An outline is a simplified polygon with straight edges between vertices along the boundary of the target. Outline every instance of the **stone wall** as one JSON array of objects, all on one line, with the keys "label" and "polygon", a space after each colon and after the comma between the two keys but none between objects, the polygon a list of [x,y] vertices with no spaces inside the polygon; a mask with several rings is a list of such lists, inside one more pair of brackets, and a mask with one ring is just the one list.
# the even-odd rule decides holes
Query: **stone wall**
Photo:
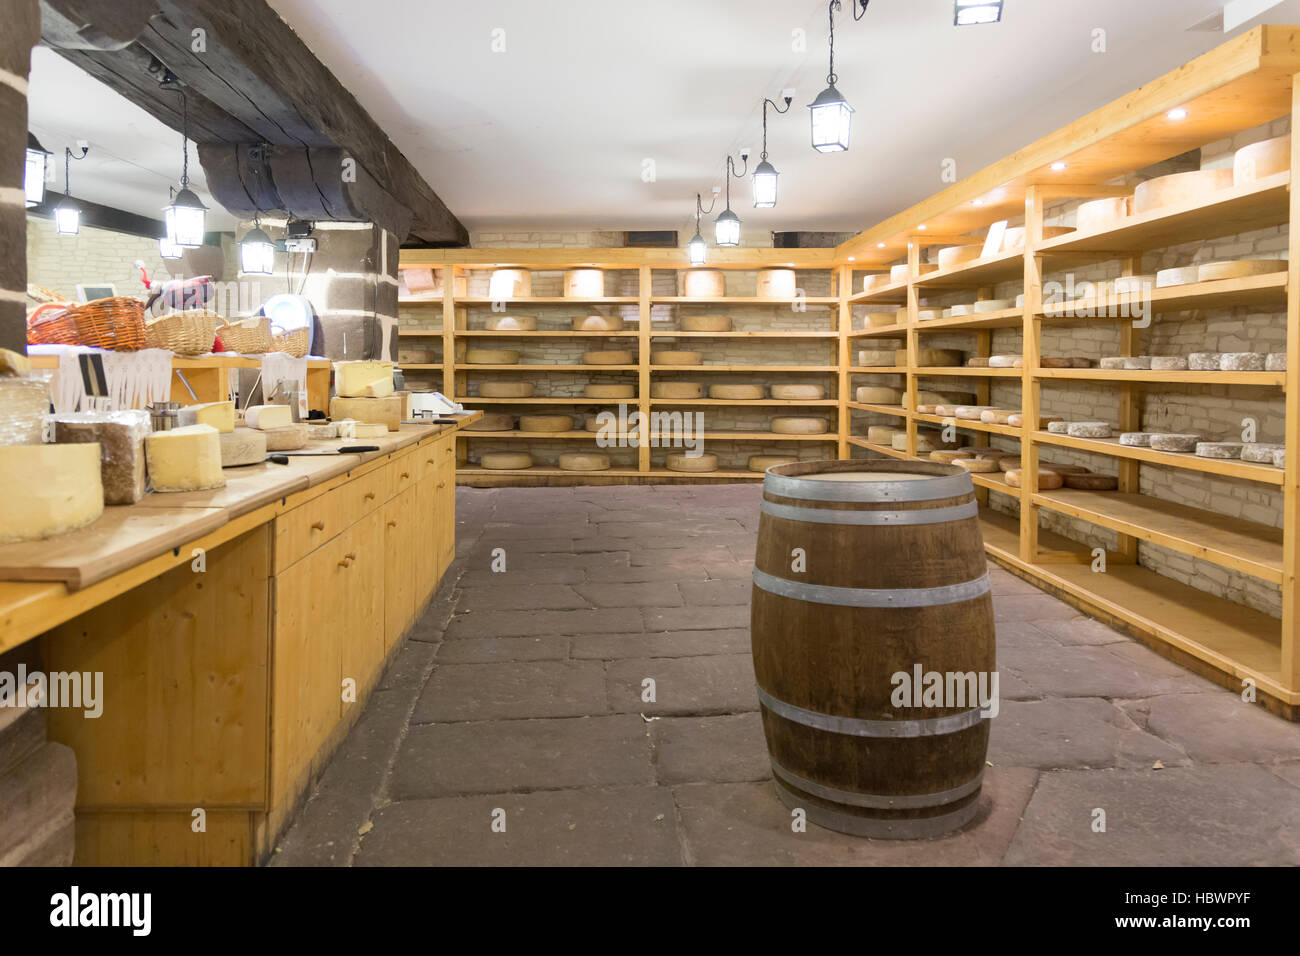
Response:
[{"label": "stone wall", "polygon": [[27,271],[26,258],[26,221],[24,187],[25,153],[27,142],[27,93],[31,49],[40,38],[40,14],[37,0],[13,0],[5,5],[3,27],[0,31],[0,347],[24,352],[26,348],[25,328]]}]

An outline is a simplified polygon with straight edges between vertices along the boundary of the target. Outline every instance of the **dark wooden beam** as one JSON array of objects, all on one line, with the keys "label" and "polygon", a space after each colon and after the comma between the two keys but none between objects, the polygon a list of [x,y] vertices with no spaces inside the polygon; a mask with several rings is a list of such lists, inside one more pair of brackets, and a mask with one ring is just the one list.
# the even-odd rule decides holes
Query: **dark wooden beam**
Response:
[{"label": "dark wooden beam", "polygon": [[114,50],[123,48],[136,39],[158,9],[156,0],[40,0],[42,40],[48,45],[64,49]]}]

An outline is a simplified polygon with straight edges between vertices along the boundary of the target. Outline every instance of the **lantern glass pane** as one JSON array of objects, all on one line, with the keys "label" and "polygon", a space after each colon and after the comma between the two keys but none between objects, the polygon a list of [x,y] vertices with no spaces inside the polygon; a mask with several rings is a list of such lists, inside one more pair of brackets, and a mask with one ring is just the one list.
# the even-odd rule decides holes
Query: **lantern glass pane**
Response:
[{"label": "lantern glass pane", "polygon": [[707,247],[706,243],[697,233],[697,237],[688,244],[688,251],[690,264],[694,266],[702,265],[706,261]]},{"label": "lantern glass pane", "polygon": [[39,150],[27,149],[25,161],[24,189],[25,193],[25,204],[28,208],[39,204],[44,200],[45,184],[46,154]]},{"label": "lantern glass pane", "polygon": [[754,206],[760,208],[767,208],[774,207],[777,202],[777,194],[778,172],[756,172],[753,177],[753,194]]},{"label": "lantern glass pane", "polygon": [[197,248],[203,244],[204,238],[205,212],[202,208],[171,205],[165,209],[165,222],[167,233],[178,245],[188,248]]},{"label": "lantern glass pane", "polygon": [[159,256],[164,259],[174,260],[181,259],[183,254],[183,249],[168,236],[159,237]]},{"label": "lantern glass pane", "polygon": [[241,267],[242,273],[249,274],[272,275],[274,270],[274,245],[268,242],[252,241],[245,241],[240,244]]},{"label": "lantern glass pane", "polygon": [[822,152],[843,151],[849,149],[849,143],[852,109],[845,102],[832,102],[811,107],[812,143],[814,149]]},{"label": "lantern glass pane", "polygon": [[720,218],[715,222],[716,232],[716,241],[719,246],[738,246],[740,241],[740,221],[736,218]]},{"label": "lantern glass pane", "polygon": [[980,0],[956,0],[955,25],[973,25],[998,22],[1000,21],[1003,6],[1001,2],[980,2]]},{"label": "lantern glass pane", "polygon": [[79,208],[74,205],[62,204],[54,210],[54,215],[57,235],[77,235],[79,230]]}]

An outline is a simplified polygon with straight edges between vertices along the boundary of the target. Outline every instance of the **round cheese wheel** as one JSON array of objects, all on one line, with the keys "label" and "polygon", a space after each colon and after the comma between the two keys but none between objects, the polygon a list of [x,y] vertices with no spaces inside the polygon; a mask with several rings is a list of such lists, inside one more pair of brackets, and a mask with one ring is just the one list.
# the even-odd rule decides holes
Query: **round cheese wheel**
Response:
[{"label": "round cheese wheel", "polygon": [[[963,468],[969,472],[978,473],[993,473],[999,470],[996,460],[984,458],[956,458],[951,463]],[[932,458],[937,453],[931,453]]]},{"label": "round cheese wheel", "polygon": [[816,385],[796,384],[781,385],[775,384],[770,386],[771,397],[776,400],[797,401],[806,401],[821,400],[825,398],[826,391],[824,387]]},{"label": "round cheese wheel", "polygon": [[307,442],[307,429],[305,424],[295,424],[277,428],[261,430],[266,437],[266,447],[268,452],[294,450],[303,448]]},{"label": "round cheese wheel", "polygon": [[692,366],[701,365],[703,361],[703,353],[698,351],[676,350],[660,350],[651,352],[651,363],[655,365],[669,365]]},{"label": "round cheese wheel", "polygon": [[[945,367],[962,366],[964,359],[962,353],[956,350],[936,349],[918,349],[917,367]],[[901,365],[907,365],[907,350],[898,350],[896,354],[896,364]]]},{"label": "round cheese wheel", "polygon": [[1012,410],[991,408],[982,410],[980,417],[980,421],[986,424],[1008,424],[1010,417],[1019,413]]},{"label": "round cheese wheel", "polygon": [[869,426],[867,432],[867,440],[873,443],[892,446],[893,440],[897,435],[905,433],[900,429],[890,426],[874,425],[876,426]]},{"label": "round cheese wheel", "polygon": [[1112,476],[1089,474],[1067,474],[1063,476],[1064,486],[1071,489],[1105,491],[1116,490],[1118,486],[1118,479]]},{"label": "round cheese wheel", "polygon": [[499,315],[486,318],[484,326],[487,331],[535,331],[537,327],[537,316],[507,315]]},{"label": "round cheese wheel", "polygon": [[532,464],[532,458],[528,453],[508,452],[497,452],[481,454],[480,463],[482,468],[492,470],[518,470],[530,468]]},{"label": "round cheese wheel", "polygon": [[683,453],[675,453],[666,455],[666,466],[668,470],[676,472],[701,473],[716,471],[718,467],[718,456],[714,454],[702,454],[696,457],[691,457]]},{"label": "round cheese wheel", "polygon": [[762,298],[793,298],[797,293],[797,283],[796,274],[794,269],[780,268],[758,270],[756,281],[756,296]]},{"label": "round cheese wheel", "polygon": [[479,385],[478,391],[479,397],[490,398],[524,398],[533,396],[534,388],[533,383],[519,382],[484,382]]},{"label": "round cheese wheel", "polygon": [[891,267],[890,274],[890,284],[896,284],[904,282],[908,280],[910,273],[908,264],[900,264]]},{"label": "round cheese wheel", "polygon": [[974,303],[973,309],[976,314],[983,314],[1007,310],[1014,308],[1015,304],[1014,299],[991,299],[987,300],[980,300]]},{"label": "round cheese wheel", "polygon": [[1048,461],[1040,461],[1040,467],[1051,470],[1063,476],[1073,474],[1090,474],[1090,469],[1080,466],[1061,464]]},{"label": "round cheese wheel", "polygon": [[1021,470],[1022,460],[1020,456],[1009,456],[996,459],[1000,470],[1004,472],[1011,470]]},{"label": "round cheese wheel", "polygon": [[703,397],[704,387],[701,383],[679,382],[665,382],[650,385],[651,398],[660,399],[698,399]]},{"label": "round cheese wheel", "polygon": [[946,318],[951,317],[965,317],[974,314],[974,304],[958,304],[943,310],[942,316]]},{"label": "round cheese wheel", "polygon": [[[93,522],[104,513],[104,493],[101,468],[101,448],[97,443],[33,444],[0,445],[0,471],[4,484],[4,494],[0,496],[0,542],[37,540],[68,532]],[[210,437],[195,438],[196,432],[188,432],[183,443],[196,448],[202,444],[214,459],[219,453],[218,433],[210,426],[190,426],[211,433]],[[214,483],[219,479],[223,485],[219,461],[209,460],[202,472]]]},{"label": "round cheese wheel", "polygon": [[268,449],[268,432],[250,428],[238,427],[231,432],[219,434],[222,468],[265,462]]},{"label": "round cheese wheel", "polygon": [[747,466],[749,471],[762,473],[773,467],[786,464],[796,463],[799,459],[793,457],[771,456],[753,456],[748,459]]},{"label": "round cheese wheel", "polygon": [[955,449],[948,450],[940,449],[929,453],[930,460],[942,463],[953,463],[961,459],[969,458],[968,454],[965,450]]},{"label": "round cheese wheel", "polygon": [[829,425],[825,419],[800,417],[776,417],[771,420],[771,430],[778,434],[812,435],[828,433]]},{"label": "round cheese wheel", "polygon": [[973,368],[989,368],[989,357],[985,356],[975,356],[966,360],[966,367]]},{"label": "round cheese wheel", "polygon": [[1233,176],[1234,184],[1238,186],[1246,185],[1290,169],[1291,137],[1287,135],[1257,143],[1239,149],[1234,157]]},{"label": "round cheese wheel", "polygon": [[[1002,252],[1007,253],[1023,250],[1026,244],[1027,234],[1025,227],[1011,227],[1006,230],[1002,247]],[[1043,240],[1055,238],[1073,231],[1070,227],[1054,226],[1043,226]]]},{"label": "round cheese wheel", "polygon": [[[944,318],[943,310],[934,309],[920,309],[918,312],[918,321],[922,322],[938,320]],[[904,315],[898,322],[903,323],[907,321],[906,309]]]},{"label": "round cheese wheel", "polygon": [[899,323],[896,312],[881,312],[869,312],[865,314],[863,324],[863,329],[884,328],[893,326]]},{"label": "round cheese wheel", "polygon": [[858,366],[863,367],[894,367],[896,362],[896,349],[863,349],[858,352]]},{"label": "round cheese wheel", "polygon": [[733,330],[733,323],[731,317],[723,315],[702,315],[698,316],[683,316],[680,320],[681,331],[702,332],[725,332]]},{"label": "round cheese wheel", "polygon": [[1154,433],[1138,432],[1123,432],[1119,437],[1119,441],[1121,445],[1136,447],[1149,447]]},{"label": "round cheese wheel", "polygon": [[1276,453],[1285,449],[1284,444],[1270,443],[1246,443],[1243,448],[1241,454],[1242,461],[1271,464]]},{"label": "round cheese wheel", "polygon": [[705,268],[703,269],[690,269],[682,273],[683,296],[693,298],[708,298],[725,296],[725,278],[722,270]]},{"label": "round cheese wheel", "polygon": [[989,357],[989,368],[1014,368],[1023,366],[1023,356],[1019,355],[1011,355],[994,355]]},{"label": "round cheese wheel", "polygon": [[1282,352],[1280,353],[1268,353],[1266,357],[1266,370],[1272,372],[1287,371],[1287,353]]},{"label": "round cheese wheel", "polygon": [[936,405],[949,404],[953,405],[960,404],[973,404],[976,400],[975,394],[966,392],[941,392],[922,389],[917,392],[917,404]]},{"label": "round cheese wheel", "polygon": [[622,316],[606,316],[594,314],[585,316],[573,317],[571,321],[572,331],[618,331],[623,330],[625,324]]},{"label": "round cheese wheel", "polygon": [[1141,294],[1149,291],[1156,286],[1156,275],[1134,275],[1119,277],[1114,280],[1112,288],[1117,295]]},{"label": "round cheese wheel", "polygon": [[959,405],[954,408],[953,415],[958,419],[970,421],[980,421],[983,413],[990,408],[986,406],[981,406]]},{"label": "round cheese wheel", "polygon": [[521,415],[519,421],[519,430],[527,432],[563,432],[573,430],[575,422],[573,417],[568,415]]},{"label": "round cheese wheel", "polygon": [[466,364],[485,365],[513,365],[519,363],[519,350],[503,349],[468,349],[465,358]]},{"label": "round cheese wheel", "polygon": [[709,389],[709,398],[723,400],[760,400],[767,397],[766,387],[759,385],[734,385],[712,385]]},{"label": "round cheese wheel", "polygon": [[602,270],[593,268],[581,268],[565,270],[563,280],[564,296],[572,298],[600,298],[604,296],[604,275]]},{"label": "round cheese wheel", "polygon": [[950,269],[956,266],[979,259],[982,252],[982,244],[971,244],[969,245],[953,246],[940,249],[937,256],[938,267],[942,270]]},{"label": "round cheese wheel", "polygon": [[1072,368],[1077,367],[1074,359],[1069,357],[1053,356],[1044,356],[1040,358],[1040,366],[1044,368]]},{"label": "round cheese wheel", "polygon": [[1047,423],[1047,429],[1050,434],[1068,434],[1069,422],[1058,419]]},{"label": "round cheese wheel", "polygon": [[863,281],[863,292],[871,292],[884,287],[890,284],[891,280],[888,273],[878,273],[864,276]]},{"label": "round cheese wheel", "polygon": [[594,365],[630,365],[635,364],[636,360],[632,352],[624,350],[603,350],[597,351],[584,352],[581,357],[583,364]]},{"label": "round cheese wheel", "polygon": [[596,453],[566,453],[558,456],[558,466],[561,470],[570,471],[598,471],[610,469],[611,463],[609,456]]},{"label": "round cheese wheel", "polygon": [[1233,169],[1212,169],[1172,174],[1147,181],[1137,186],[1133,198],[1132,209],[1133,215],[1141,215],[1163,207],[1185,203],[1199,203],[1207,200],[1218,190],[1232,187],[1234,179]]},{"label": "round cheese wheel", "polygon": [[1195,453],[1198,457],[1220,459],[1239,459],[1245,444],[1241,442],[1197,442],[1195,449]]},{"label": "round cheese wheel", "polygon": [[494,431],[507,431],[514,430],[515,424],[513,415],[502,413],[485,413],[480,419],[469,425],[464,426],[464,430],[489,432]]},{"label": "round cheese wheel", "polygon": [[1201,282],[1260,275],[1286,271],[1289,263],[1285,260],[1265,259],[1248,259],[1241,260],[1206,263],[1198,267],[1197,280]]},{"label": "round cheese wheel", "polygon": [[1159,271],[1156,275],[1156,288],[1164,288],[1194,283],[1199,281],[1199,267],[1192,266],[1188,267],[1172,268]]},{"label": "round cheese wheel", "polygon": [[861,404],[896,405],[901,405],[904,393],[901,389],[879,386],[861,386],[856,389],[855,394],[856,401]]},{"label": "round cheese wheel", "polygon": [[635,386],[628,384],[601,384],[589,383],[584,386],[584,396],[588,398],[603,399],[632,399],[635,395]]},{"label": "round cheese wheel", "polygon": [[[1058,489],[1062,487],[1064,480],[1062,475],[1050,469],[1040,468],[1038,474],[1038,486],[1036,490],[1041,491]],[[1024,475],[1022,469],[1011,469],[1006,472],[1004,477],[1007,484],[1013,487],[1022,487]]]},{"label": "round cheese wheel", "polygon": [[1151,434],[1149,444],[1152,449],[1157,451],[1187,453],[1194,452],[1200,440],[1200,435],[1182,433]]},{"label": "round cheese wheel", "polygon": [[488,296],[495,301],[532,296],[531,273],[528,269],[496,269],[490,274]]},{"label": "round cheese wheel", "polygon": [[1109,439],[1112,435],[1112,429],[1109,423],[1096,421],[1089,422],[1075,422],[1068,425],[1066,434],[1071,437],[1089,439]]},{"label": "round cheese wheel", "polygon": [[1085,232],[1097,231],[1113,227],[1129,215],[1132,197],[1112,197],[1085,202],[1078,207],[1076,223],[1078,231]]}]

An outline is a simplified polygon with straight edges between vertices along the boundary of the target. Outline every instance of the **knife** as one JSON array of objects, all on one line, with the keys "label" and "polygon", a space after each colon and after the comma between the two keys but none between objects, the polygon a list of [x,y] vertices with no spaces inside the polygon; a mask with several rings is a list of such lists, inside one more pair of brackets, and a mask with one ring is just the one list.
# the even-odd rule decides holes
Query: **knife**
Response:
[{"label": "knife", "polygon": [[336,449],[316,450],[297,450],[272,453],[267,456],[267,461],[278,464],[287,465],[289,456],[324,456],[368,453],[381,451],[378,445],[353,445],[351,446],[343,446]]}]

